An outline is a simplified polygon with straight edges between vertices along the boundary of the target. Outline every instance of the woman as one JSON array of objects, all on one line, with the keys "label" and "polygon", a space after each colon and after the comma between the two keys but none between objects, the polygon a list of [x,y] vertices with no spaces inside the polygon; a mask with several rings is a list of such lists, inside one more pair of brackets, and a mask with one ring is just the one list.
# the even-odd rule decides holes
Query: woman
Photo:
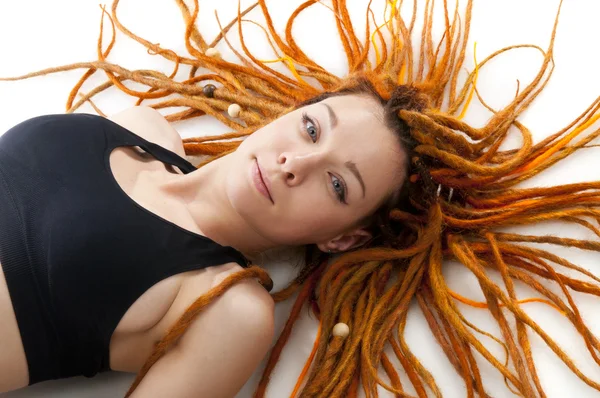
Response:
[{"label": "woman", "polygon": [[[405,179],[407,152],[396,135],[407,132],[386,125],[384,107],[366,93],[331,97],[293,111],[253,133],[236,151],[197,170],[185,161],[181,139],[162,116],[152,108],[136,107],[107,120],[97,116],[80,115],[48,116],[26,121],[3,135],[0,144],[4,191],[2,259],[3,271],[2,314],[17,314],[2,326],[2,340],[12,352],[3,356],[2,386],[4,391],[50,379],[82,375],[91,376],[101,370],[138,371],[158,341],[196,298],[245,265],[241,252],[246,258],[275,247],[315,244],[326,253],[339,253],[361,246],[372,237],[365,220],[397,193]],[[240,388],[267,351],[273,334],[273,302],[265,289],[249,281],[232,288],[187,330],[178,347],[160,360],[136,391],[141,397],[160,392],[174,396],[231,396]],[[183,370],[205,368],[202,378],[188,379]],[[218,376],[235,365],[239,369],[226,378]],[[31,243],[27,244],[16,238],[22,229]],[[65,346],[60,353],[53,353],[54,345]],[[71,143],[67,154],[61,142]],[[42,302],[35,301],[34,294],[42,294]],[[34,279],[21,275],[32,270]],[[54,308],[45,308],[43,302],[52,302]],[[22,223],[12,217],[27,218]],[[48,285],[35,287],[49,279]],[[64,332],[60,324],[70,325]]]},{"label": "woman", "polygon": [[[222,63],[192,27],[195,14],[181,6],[188,25],[187,43],[196,63],[146,42],[149,49],[168,59],[223,73],[213,77],[220,88],[198,92],[147,72],[132,73],[102,62],[106,55],[99,52],[100,62],[81,66],[108,71],[111,84],[119,86],[120,78],[148,84],[155,93],[133,92],[139,98],[166,96],[160,90],[176,92],[182,99],[161,101],[157,107],[186,105],[190,108],[170,120],[207,112],[229,124],[242,136],[254,132],[233,152],[226,140],[216,152],[201,140],[188,140],[185,144],[188,154],[226,154],[190,174],[186,162],[145,142],[154,140],[133,126],[123,126],[147,140],[143,141],[110,123],[105,129],[91,126],[108,122],[97,118],[89,126],[87,117],[80,120],[82,128],[114,150],[103,170],[115,178],[117,194],[126,193],[143,215],[156,214],[161,225],[168,221],[218,242],[220,247],[233,246],[250,257],[266,248],[282,245],[316,243],[322,252],[349,250],[368,242],[372,248],[341,258],[321,276],[322,268],[308,268],[278,299],[302,285],[298,303],[309,298],[321,320],[320,340],[315,348],[314,367],[303,391],[304,396],[355,395],[359,379],[368,392],[378,383],[397,393],[403,388],[381,347],[389,340],[419,395],[425,386],[437,392],[437,385],[408,349],[401,335],[397,344],[392,328],[405,326],[407,301],[416,296],[424,311],[438,311],[426,320],[469,391],[486,395],[471,349],[479,351],[524,396],[542,392],[521,332],[524,325],[532,326],[507,282],[508,298],[474,266],[485,260],[489,264],[508,264],[511,277],[528,282],[526,271],[594,294],[595,289],[533,267],[527,262],[544,258],[540,251],[535,256],[507,242],[529,239],[488,232],[491,227],[558,217],[554,210],[569,211],[574,202],[594,203],[584,195],[571,202],[559,198],[560,192],[503,191],[514,183],[530,176],[572,150],[551,141],[532,148],[527,131],[516,119],[543,84],[538,79],[521,89],[515,101],[496,114],[483,129],[473,129],[459,121],[473,75],[463,90],[456,92],[454,77],[464,56],[455,42],[440,47],[439,62],[412,69],[410,51],[393,53],[399,46],[391,45],[389,54],[372,66],[362,57],[369,42],[359,43],[345,17],[343,5],[334,3],[343,25],[339,34],[346,39],[351,78],[341,81],[314,65],[291,41],[277,42],[283,53],[304,68],[293,81]],[[165,313],[141,325],[163,325],[145,344],[143,354],[126,369],[137,371],[152,351],[152,346],[175,322],[188,330],[170,331],[141,371],[132,394],[178,395],[189,382],[197,395],[231,395],[237,384],[230,377],[244,377],[244,369],[231,373],[232,361],[221,363],[230,371],[220,372],[214,356],[207,362],[216,375],[183,358],[203,359],[194,344],[209,343],[205,338],[189,341],[203,322],[231,321],[233,313],[219,306],[218,319],[209,318],[212,311],[241,285],[236,284],[224,293],[234,279],[215,278],[201,290],[198,286],[168,322],[164,321],[182,292],[171,303],[149,304],[142,308],[170,307]],[[465,300],[444,286],[440,271],[441,258],[460,260],[478,276],[490,310],[500,326],[514,370],[494,358],[465,327],[450,299]],[[267,332],[261,328],[259,304],[255,320],[242,310],[249,324],[234,324],[224,328],[239,331],[257,352],[266,349]],[[323,165],[336,165],[346,174],[326,173],[335,208],[313,195],[317,179],[309,171],[323,170]],[[286,191],[248,183],[261,171],[265,157],[277,166]],[[596,344],[576,310],[567,307],[548,291],[549,303],[561,309],[593,348]],[[251,366],[262,356],[230,343],[241,340],[226,335],[227,344],[207,348],[228,348],[227,352]],[[525,142],[519,151],[498,151],[510,125],[521,129]],[[391,225],[386,219],[401,187],[405,187],[414,206],[410,213],[394,210]],[[516,317],[521,354],[497,306],[506,306]],[[26,124],[6,136],[9,143],[25,137],[32,123],[48,123],[43,119]],[[331,334],[337,322],[349,324],[351,334],[345,341]],[[392,11],[393,27],[405,41],[408,24]],[[323,96],[304,83],[303,76],[315,77],[330,94]],[[140,224],[125,217],[119,225],[130,226],[134,242],[139,242]],[[239,117],[225,118],[222,113],[236,101],[243,107]],[[64,122],[58,118],[47,130],[72,131],[72,141],[83,140],[72,128],[55,128]],[[200,312],[187,307],[212,284],[216,285],[199,304]],[[391,382],[378,381],[373,368],[382,364]],[[110,339],[110,366],[119,353],[113,355],[120,324]],[[117,155],[122,153],[123,170],[141,173],[139,179],[118,171]],[[279,211],[281,191],[295,212]],[[383,294],[392,269],[398,271],[398,281]],[[212,182],[217,189],[206,197],[196,189]],[[455,39],[457,18],[446,30],[446,40]],[[277,344],[266,372],[266,381],[282,345]],[[367,161],[374,165],[369,179],[361,167]],[[292,125],[298,133],[295,143],[285,134]],[[546,72],[552,55],[548,50],[540,75]],[[567,187],[573,195],[594,187]],[[189,85],[209,78],[204,75],[189,78]],[[448,99],[447,115],[435,112]],[[263,126],[295,105],[301,107]],[[176,154],[179,148],[167,142],[162,145]],[[475,143],[463,139],[455,130],[465,132]],[[237,83],[262,95],[238,90]],[[346,213],[355,202],[358,193],[360,207]],[[434,56],[432,41],[423,48]],[[122,261],[122,251],[115,251],[113,259]],[[109,190],[100,183],[99,198]],[[166,253],[183,251],[166,245]],[[58,159],[49,158],[39,164],[51,164]],[[537,201],[553,202],[547,209]],[[100,305],[90,313],[103,314]],[[149,114],[135,120],[153,120]],[[133,152],[122,145],[142,148]],[[569,241],[569,245],[594,245]],[[443,97],[446,86],[450,92],[449,98]],[[185,312],[192,321],[178,317]],[[177,166],[165,171],[165,163]],[[104,212],[98,221],[110,219]],[[145,340],[136,334],[135,344]],[[264,393],[264,381],[257,394]],[[132,112],[152,112],[143,108]],[[111,240],[118,246],[122,238]],[[202,307],[210,300],[213,307]]]}]

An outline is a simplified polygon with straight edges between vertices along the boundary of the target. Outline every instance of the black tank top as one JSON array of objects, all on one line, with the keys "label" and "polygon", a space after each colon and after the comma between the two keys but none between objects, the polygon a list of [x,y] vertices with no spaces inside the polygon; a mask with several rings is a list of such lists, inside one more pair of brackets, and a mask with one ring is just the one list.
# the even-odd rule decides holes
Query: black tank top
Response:
[{"label": "black tank top", "polygon": [[[68,377],[78,375],[92,376],[109,368],[109,343],[116,326],[131,305],[154,284],[175,274],[231,262],[247,267],[247,262],[241,253],[230,247],[224,247],[205,237],[184,229],[162,218],[139,205],[122,190],[110,170],[109,157],[114,148],[126,146],[138,146],[162,162],[179,167],[185,174],[194,171],[195,167],[176,154],[148,141],[107,119],[95,115],[74,114],[42,116],[23,122],[0,137],[0,226],[0,261],[5,271],[28,360],[30,369],[31,384],[43,379]],[[45,330],[27,332],[25,311],[41,313]],[[33,286],[15,286],[18,276],[26,276]],[[40,308],[24,308],[26,301]],[[38,375],[32,373],[47,372],[52,374]]]}]

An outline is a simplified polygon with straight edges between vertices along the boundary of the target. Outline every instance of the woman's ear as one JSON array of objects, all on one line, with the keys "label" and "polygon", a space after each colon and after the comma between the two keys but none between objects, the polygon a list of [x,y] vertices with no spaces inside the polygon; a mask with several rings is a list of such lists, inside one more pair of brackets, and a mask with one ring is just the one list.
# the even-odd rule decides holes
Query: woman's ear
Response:
[{"label": "woman's ear", "polygon": [[362,246],[372,238],[372,234],[363,228],[358,228],[342,234],[328,241],[316,244],[321,251],[332,253],[343,252]]}]

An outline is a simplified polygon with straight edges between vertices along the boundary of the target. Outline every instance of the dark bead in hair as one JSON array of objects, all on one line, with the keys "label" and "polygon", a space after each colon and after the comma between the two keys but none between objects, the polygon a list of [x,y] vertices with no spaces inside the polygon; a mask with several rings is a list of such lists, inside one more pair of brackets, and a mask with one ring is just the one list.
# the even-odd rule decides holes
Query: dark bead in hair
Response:
[{"label": "dark bead in hair", "polygon": [[216,86],[212,84],[208,84],[204,86],[202,90],[204,95],[209,98],[213,98],[214,97],[214,93],[216,89]]}]

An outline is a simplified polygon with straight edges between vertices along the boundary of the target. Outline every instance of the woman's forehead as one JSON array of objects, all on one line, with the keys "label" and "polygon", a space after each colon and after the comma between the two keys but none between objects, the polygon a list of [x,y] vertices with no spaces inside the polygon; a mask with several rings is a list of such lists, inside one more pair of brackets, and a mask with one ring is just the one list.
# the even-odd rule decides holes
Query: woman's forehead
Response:
[{"label": "woman's forehead", "polygon": [[[360,95],[346,95],[342,96],[329,98],[315,105],[320,105],[319,113],[327,120],[323,121],[330,130],[331,138],[338,146],[352,149],[358,154],[372,156],[385,149],[398,152],[400,145],[392,130],[385,124],[383,114],[383,107],[373,99],[367,96]],[[331,118],[335,119],[335,123],[331,123]]]},{"label": "woman's forehead", "polygon": [[321,101],[321,102],[328,105],[334,110],[335,114],[341,117],[356,119],[356,118],[371,119],[379,121],[380,124],[384,125],[383,110],[383,106],[377,100],[370,96],[365,94],[349,94],[347,95],[334,96]]},{"label": "woman's forehead", "polygon": [[383,107],[375,100],[367,96],[360,95],[345,95],[347,96],[333,97],[322,101],[320,112],[325,116],[328,112],[325,105],[329,106],[337,119],[336,127],[330,131],[332,145],[336,147],[337,156],[345,162],[353,162],[364,177],[365,185],[371,185],[371,190],[380,194],[384,191],[392,190],[396,179],[401,179],[404,174],[403,166],[405,162],[405,155],[400,143],[395,134],[383,121]]}]

